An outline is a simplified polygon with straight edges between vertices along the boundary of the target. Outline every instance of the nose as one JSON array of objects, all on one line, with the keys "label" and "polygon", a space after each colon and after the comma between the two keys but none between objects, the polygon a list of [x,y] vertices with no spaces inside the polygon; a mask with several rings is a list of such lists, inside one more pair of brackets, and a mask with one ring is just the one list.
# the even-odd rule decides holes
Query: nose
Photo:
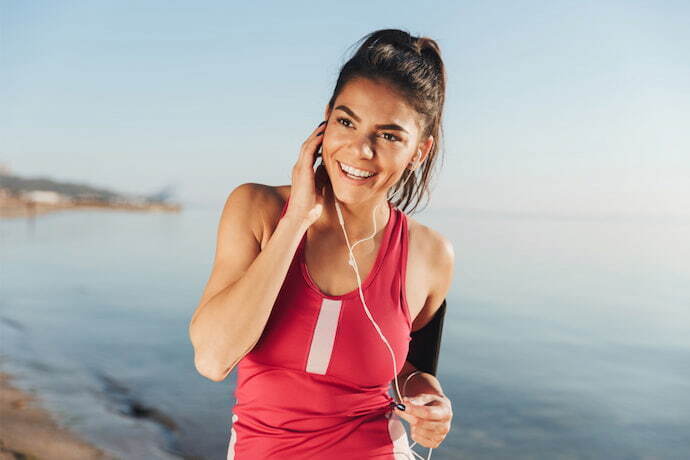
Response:
[{"label": "nose", "polygon": [[369,160],[373,158],[374,154],[372,147],[372,142],[368,135],[363,135],[358,137],[353,143],[355,148],[355,152],[358,158]]}]

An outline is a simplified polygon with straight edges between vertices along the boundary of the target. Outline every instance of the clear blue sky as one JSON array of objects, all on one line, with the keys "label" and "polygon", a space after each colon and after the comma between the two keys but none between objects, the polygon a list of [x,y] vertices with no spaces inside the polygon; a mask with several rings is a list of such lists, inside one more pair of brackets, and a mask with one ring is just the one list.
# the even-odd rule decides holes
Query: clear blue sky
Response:
[{"label": "clear blue sky", "polygon": [[46,175],[140,194],[173,183],[184,203],[219,207],[233,187],[244,182],[287,184],[301,143],[319,121],[349,47],[367,32],[392,26],[435,38],[441,46],[449,77],[445,118],[445,166],[438,177],[430,209],[455,208],[524,213],[682,215],[690,214],[690,50],[689,3],[684,1],[418,2],[314,2],[42,1],[5,1],[0,4],[0,161],[22,176]]}]

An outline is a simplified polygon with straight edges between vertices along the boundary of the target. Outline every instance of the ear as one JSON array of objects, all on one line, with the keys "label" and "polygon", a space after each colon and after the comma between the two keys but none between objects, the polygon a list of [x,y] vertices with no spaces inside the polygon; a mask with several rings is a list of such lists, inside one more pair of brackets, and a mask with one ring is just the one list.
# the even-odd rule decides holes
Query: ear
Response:
[{"label": "ear", "polygon": [[425,161],[431,150],[433,146],[434,140],[433,136],[431,134],[426,140],[418,144],[417,149],[414,153],[412,157],[410,166],[407,168],[413,171],[418,167]]}]

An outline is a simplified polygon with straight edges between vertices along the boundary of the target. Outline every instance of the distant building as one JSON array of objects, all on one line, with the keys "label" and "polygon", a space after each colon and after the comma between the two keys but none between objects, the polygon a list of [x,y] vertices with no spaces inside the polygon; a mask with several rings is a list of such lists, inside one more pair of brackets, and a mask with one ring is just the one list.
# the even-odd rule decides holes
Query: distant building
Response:
[{"label": "distant building", "polygon": [[35,190],[21,193],[22,198],[35,203],[48,204],[60,204],[67,203],[71,202],[71,199],[59,193],[52,191]]}]

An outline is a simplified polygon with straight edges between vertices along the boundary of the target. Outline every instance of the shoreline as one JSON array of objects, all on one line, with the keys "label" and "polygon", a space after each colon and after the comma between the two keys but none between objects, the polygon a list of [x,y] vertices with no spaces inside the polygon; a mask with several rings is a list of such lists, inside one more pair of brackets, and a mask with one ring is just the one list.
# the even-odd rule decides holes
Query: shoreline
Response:
[{"label": "shoreline", "polygon": [[49,213],[70,210],[103,209],[146,212],[152,211],[161,212],[181,212],[182,208],[181,204],[161,203],[144,203],[140,204],[126,203],[107,203],[95,200],[91,201],[83,201],[76,203],[67,202],[61,203],[46,203],[23,200],[18,198],[0,196],[0,219],[6,219],[29,218]]},{"label": "shoreline", "polygon": [[0,371],[0,460],[21,458],[31,460],[55,458],[116,460],[116,458],[97,447],[82,439],[75,433],[59,423],[54,415],[41,405],[40,397],[20,389],[11,383],[13,376],[5,371]]}]

